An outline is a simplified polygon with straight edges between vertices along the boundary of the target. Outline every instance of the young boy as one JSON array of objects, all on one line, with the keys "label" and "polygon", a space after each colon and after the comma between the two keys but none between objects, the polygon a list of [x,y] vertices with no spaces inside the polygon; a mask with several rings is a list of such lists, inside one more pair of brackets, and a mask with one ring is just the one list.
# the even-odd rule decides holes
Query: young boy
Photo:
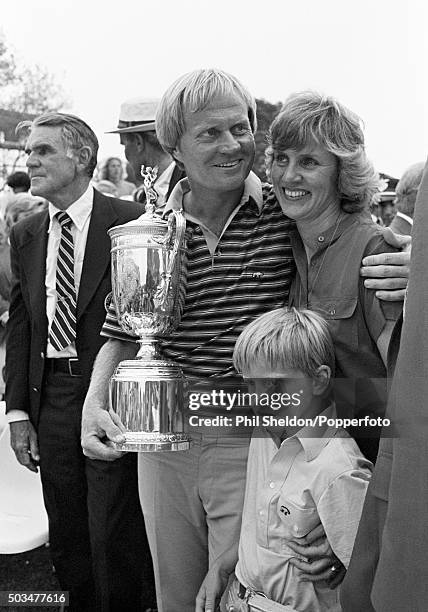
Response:
[{"label": "young boy", "polygon": [[[284,405],[275,410],[257,407],[256,411],[265,427],[255,429],[251,441],[248,460],[246,488],[239,545],[239,558],[235,569],[236,579],[229,590],[227,610],[231,612],[250,610],[284,610],[302,612],[340,611],[338,588],[331,590],[325,581],[317,582],[302,581],[292,559],[296,557],[287,542],[303,537],[321,522],[332,550],[346,567],[349,563],[372,466],[363,456],[354,440],[342,429],[327,424],[302,426],[302,419],[314,419],[319,416],[334,419],[336,415],[329,389],[331,375],[334,371],[334,350],[325,320],[313,311],[291,308],[274,310],[259,317],[244,329],[235,346],[234,361],[236,369],[253,382],[258,396],[275,393],[275,408],[281,396]],[[225,575],[236,552],[232,547],[225,559],[220,559],[213,565],[211,580],[220,584],[219,573]]]}]

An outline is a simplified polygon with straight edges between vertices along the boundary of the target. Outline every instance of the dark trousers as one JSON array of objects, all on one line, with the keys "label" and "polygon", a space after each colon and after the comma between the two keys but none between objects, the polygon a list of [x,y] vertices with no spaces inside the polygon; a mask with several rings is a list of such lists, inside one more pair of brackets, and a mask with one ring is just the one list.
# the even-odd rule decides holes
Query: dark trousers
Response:
[{"label": "dark trousers", "polygon": [[132,453],[115,462],[92,461],[84,457],[80,443],[81,411],[85,393],[80,378],[60,373],[47,373],[45,382],[38,431],[40,450],[40,463],[44,498],[49,520],[51,554],[62,590],[70,590],[70,610],[82,612],[121,612],[125,610],[143,610],[155,602],[153,571],[138,494],[137,473],[137,457]]},{"label": "dark trousers", "polygon": [[94,612],[95,606],[95,590],[92,573],[92,562],[89,537],[87,503],[87,483],[85,471],[85,461],[80,444],[81,410],[84,396],[80,377],[72,377],[67,374],[48,372],[45,379],[38,430],[40,454],[40,465],[44,499],[49,521],[49,535],[51,556],[61,588],[70,592],[70,610]]},{"label": "dark trousers", "polygon": [[145,610],[156,605],[156,598],[152,562],[138,492],[137,469],[137,453],[130,453],[113,462],[87,460],[89,521],[94,567],[95,582],[97,587],[97,609],[101,612],[116,612]]}]

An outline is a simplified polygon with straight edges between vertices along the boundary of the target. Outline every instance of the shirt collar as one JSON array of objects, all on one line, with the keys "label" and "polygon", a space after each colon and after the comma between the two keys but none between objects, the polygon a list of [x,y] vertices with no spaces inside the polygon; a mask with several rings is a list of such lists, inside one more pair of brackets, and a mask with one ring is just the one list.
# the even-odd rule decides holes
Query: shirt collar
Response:
[{"label": "shirt collar", "polygon": [[158,200],[156,204],[157,208],[161,209],[165,206],[166,196],[168,191],[169,183],[170,183],[175,166],[175,162],[173,161],[167,167],[156,180],[154,184],[154,188],[158,196]]},{"label": "shirt collar", "polygon": [[[237,206],[237,208],[251,200],[256,204],[258,214],[261,213],[263,206],[263,200],[262,185],[260,179],[251,171],[244,183],[244,190],[240,201]],[[171,193],[163,213],[167,214],[172,210],[176,210],[181,209],[184,195],[190,191],[190,185],[187,176],[177,183]],[[197,221],[189,215],[185,213],[185,216],[192,221]]]},{"label": "shirt collar", "polygon": [[401,212],[402,211],[397,211],[396,214],[397,217],[400,217],[407,221],[412,227],[413,225],[413,219],[407,215]]},{"label": "shirt collar", "polygon": [[[63,212],[67,212],[78,231],[82,231],[83,228],[88,218],[92,211],[93,203],[93,189],[92,185],[88,185],[88,187],[84,193],[72,204]],[[50,233],[54,216],[61,210],[49,202],[49,208],[48,206],[50,221],[48,230]]]},{"label": "shirt collar", "polygon": [[[314,253],[319,253],[334,244],[349,227],[354,224],[356,220],[362,223],[372,223],[370,216],[364,211],[360,213],[347,213],[343,211],[342,215],[338,217],[336,222],[326,230],[313,238],[313,240],[307,246],[311,248]],[[292,230],[292,245],[301,242],[300,234],[298,232],[297,225]]]},{"label": "shirt collar", "polygon": [[[288,440],[297,439],[302,446],[305,456],[306,461],[309,462],[318,457],[318,456],[325,446],[329,443],[330,439],[336,436],[338,432],[338,428],[325,425],[318,428],[319,435],[315,438],[315,432],[313,427],[308,425],[299,430],[298,432],[283,442],[281,446],[287,443]],[[335,419],[337,415],[334,401],[318,416],[324,416],[328,419],[332,418]]]}]

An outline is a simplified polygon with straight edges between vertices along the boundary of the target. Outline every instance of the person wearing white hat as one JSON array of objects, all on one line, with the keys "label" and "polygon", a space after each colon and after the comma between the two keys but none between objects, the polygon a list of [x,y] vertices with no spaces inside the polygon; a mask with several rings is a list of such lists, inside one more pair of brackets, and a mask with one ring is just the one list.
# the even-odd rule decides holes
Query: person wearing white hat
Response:
[{"label": "person wearing white hat", "polygon": [[124,101],[120,108],[118,128],[107,133],[120,133],[120,141],[124,148],[125,156],[133,169],[137,186],[133,196],[134,201],[145,202],[145,193],[142,185],[141,166],[158,167],[158,175],[154,187],[158,195],[157,208],[163,208],[175,184],[185,176],[184,172],[174,161],[171,155],[162,148],[156,135],[155,126],[155,114],[160,100],[153,98],[138,97]]}]

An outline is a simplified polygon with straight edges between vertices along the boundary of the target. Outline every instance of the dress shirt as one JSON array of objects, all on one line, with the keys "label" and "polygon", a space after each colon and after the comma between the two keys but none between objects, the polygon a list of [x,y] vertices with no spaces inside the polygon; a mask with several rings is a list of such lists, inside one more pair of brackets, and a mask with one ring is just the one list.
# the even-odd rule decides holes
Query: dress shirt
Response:
[{"label": "dress shirt", "polygon": [[[363,456],[354,440],[342,428],[326,427],[314,438],[314,431],[306,426],[294,435],[284,440],[279,448],[264,428],[255,428],[251,442],[248,459],[246,488],[239,548],[239,560],[235,571],[238,579],[244,586],[263,593],[278,603],[313,612],[339,611],[338,590],[332,590],[324,583],[303,582],[299,580],[299,571],[288,561],[297,555],[287,546],[288,540],[305,536],[321,521],[332,549],[346,567],[349,563],[372,466]],[[336,417],[334,404],[322,413],[328,418]]]},{"label": "dress shirt", "polygon": [[[89,185],[84,194],[64,211],[69,215],[72,221],[71,232],[73,236],[74,250],[74,275],[76,294],[76,301],[78,295],[88,232],[93,203],[93,188]],[[49,212],[50,222],[48,230],[48,238],[46,268],[46,306],[49,330],[54,318],[57,300],[56,283],[56,271],[58,251],[61,238],[61,226],[55,215],[61,211],[49,202]],[[48,339],[46,355],[48,358],[73,357],[77,355],[74,343],[59,352],[53,347]]]},{"label": "dress shirt", "polygon": [[[74,271],[76,294],[76,299],[78,295],[90,220],[93,204],[93,188],[90,184],[81,197],[68,207],[65,212],[69,215],[72,221],[71,231],[73,236],[74,248]],[[50,329],[55,313],[57,297],[56,288],[56,267],[57,257],[61,236],[61,226],[55,215],[61,211],[49,202],[49,213],[50,221],[48,229],[48,236],[45,283],[46,289],[46,310],[48,321],[48,329]],[[48,337],[46,353],[46,358],[63,358],[76,357],[77,353],[74,343],[58,352],[50,343]],[[23,411],[12,409],[8,414],[8,421],[28,420],[28,414]]]}]

